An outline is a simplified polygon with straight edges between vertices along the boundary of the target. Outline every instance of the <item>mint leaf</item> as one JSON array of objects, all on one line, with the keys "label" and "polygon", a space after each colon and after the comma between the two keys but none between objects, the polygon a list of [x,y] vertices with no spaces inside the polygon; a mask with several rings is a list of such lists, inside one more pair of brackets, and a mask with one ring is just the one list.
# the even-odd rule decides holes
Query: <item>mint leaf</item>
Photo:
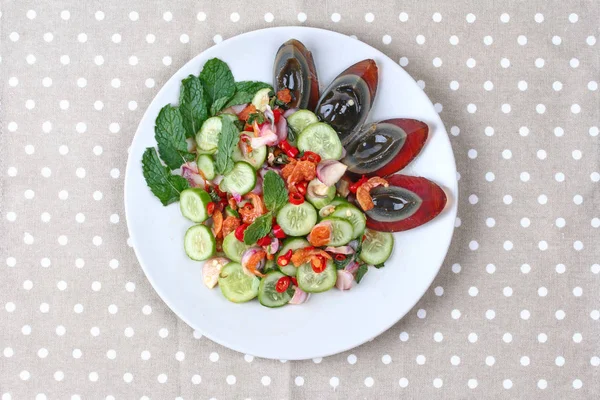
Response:
[{"label": "mint leaf", "polygon": [[223,61],[217,58],[214,58],[206,62],[199,76],[204,88],[210,105],[210,109],[213,115],[220,110],[235,93],[235,82],[232,74],[227,64]]},{"label": "mint leaf", "polygon": [[356,273],[355,279],[357,283],[359,283],[367,272],[368,270],[368,266],[365,264],[361,264],[363,265],[360,265]]},{"label": "mint leaf", "polygon": [[143,174],[147,184],[152,192],[161,202],[164,206],[179,201],[181,191],[190,187],[187,180],[180,176],[171,174],[169,168],[162,165],[155,148],[147,148],[144,153],[142,160]]},{"label": "mint leaf", "polygon": [[272,86],[266,83],[257,81],[241,81],[235,83],[236,91],[234,95],[227,103],[225,107],[249,103],[253,100],[254,95],[260,90],[266,88],[272,88]]},{"label": "mint leaf", "polygon": [[382,264],[373,265],[375,268],[379,269],[385,267],[385,264],[384,263],[380,263]]},{"label": "mint leaf", "polygon": [[229,117],[225,116],[221,117],[222,125],[218,140],[218,147],[215,162],[215,170],[217,174],[224,175],[228,173],[233,169],[234,163],[232,159],[232,153],[239,140],[239,131]]},{"label": "mint leaf", "polygon": [[170,105],[167,105],[161,109],[156,120],[155,131],[155,138],[158,144],[158,150],[161,158],[171,170],[179,168],[184,162],[194,160],[194,154],[187,151],[187,145],[185,133],[183,126],[183,120],[179,109]]},{"label": "mint leaf", "polygon": [[190,138],[195,137],[196,133],[200,130],[202,124],[208,117],[207,102],[202,84],[199,78],[193,75],[189,75],[186,79],[182,80],[179,104],[179,108],[182,116],[184,129],[187,137]]},{"label": "mint leaf", "polygon": [[272,221],[273,215],[269,212],[255,219],[253,223],[245,230],[244,235],[244,243],[248,245],[254,244],[260,239],[269,234],[271,230]]},{"label": "mint leaf", "polygon": [[225,104],[227,103],[228,99],[228,97],[221,97],[213,102],[210,109],[211,115],[215,115],[220,111],[225,108]]},{"label": "mint leaf", "polygon": [[270,211],[275,212],[286,204],[288,200],[288,191],[284,181],[275,171],[269,171],[264,175],[263,186],[263,194],[265,205]]}]

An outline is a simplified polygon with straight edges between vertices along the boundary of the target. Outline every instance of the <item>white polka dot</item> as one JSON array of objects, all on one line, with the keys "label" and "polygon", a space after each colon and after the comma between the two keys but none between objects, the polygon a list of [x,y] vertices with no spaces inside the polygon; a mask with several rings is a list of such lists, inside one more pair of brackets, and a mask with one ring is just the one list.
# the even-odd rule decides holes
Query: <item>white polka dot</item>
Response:
[{"label": "white polka dot", "polygon": [[502,112],[506,114],[511,112],[511,106],[512,105],[504,103],[506,104],[502,104],[501,108]]},{"label": "white polka dot", "polygon": [[454,366],[456,366],[460,364],[461,360],[459,356],[453,355],[450,359],[451,364]]},{"label": "white polka dot", "polygon": [[426,40],[424,36],[422,35],[418,35],[417,34],[416,39],[417,44],[422,45],[424,44]]},{"label": "white polka dot", "polygon": [[432,16],[432,19],[433,21],[438,23],[441,22],[442,18],[442,16],[439,12],[435,12]]},{"label": "white polka dot", "polygon": [[469,244],[469,248],[474,251],[478,249],[479,247],[479,246],[478,242],[473,240]]},{"label": "white polka dot", "polygon": [[433,381],[433,386],[436,388],[441,388],[443,385],[443,380],[439,378],[435,378]]},{"label": "white polka dot", "polygon": [[473,333],[469,333],[468,337],[468,341],[471,343],[473,343],[477,342],[478,338],[478,335],[476,333],[472,332]]},{"label": "white polka dot", "polygon": [[404,377],[399,380],[399,386],[403,388],[406,388],[408,386],[409,382],[406,378],[405,379]]},{"label": "white polka dot", "polygon": [[555,91],[559,91],[562,90],[563,85],[560,81],[557,81],[553,82],[553,88]]},{"label": "white polka dot", "polygon": [[543,205],[547,204],[548,200],[547,196],[542,194],[543,195],[539,195],[537,200],[539,204]]},{"label": "white polka dot", "polygon": [[425,364],[426,360],[426,357],[423,355],[418,355],[416,358],[416,363],[420,365],[421,365]]},{"label": "white polka dot", "polygon": [[58,336],[64,336],[66,332],[66,328],[64,326],[60,325],[56,327],[55,331]]},{"label": "white polka dot", "polygon": [[541,58],[537,58],[535,61],[535,66],[538,68],[543,68],[543,67],[545,64],[545,60]]},{"label": "white polka dot", "polygon": [[600,264],[593,264],[590,268],[591,272],[595,274],[599,274],[600,272]]},{"label": "white polka dot", "polygon": [[449,37],[449,43],[452,45],[457,45],[459,42],[459,38],[457,36],[453,35]]},{"label": "white polka dot", "polygon": [[581,112],[581,108],[578,104],[575,104],[571,105],[571,112],[575,114],[577,114]]},{"label": "white polka dot", "polygon": [[486,225],[491,228],[495,226],[496,222],[494,218],[487,218],[486,221]]},{"label": "white polka dot", "polygon": [[331,20],[334,22],[339,22],[341,19],[341,15],[338,13],[333,13],[331,16]]},{"label": "white polka dot", "polygon": [[133,328],[129,327],[126,327],[124,331],[124,335],[127,337],[132,337],[134,335],[134,331]]},{"label": "white polka dot", "polygon": [[513,249],[513,243],[510,241],[505,241],[503,245],[504,249],[507,251],[509,251]]},{"label": "white polka dot", "polygon": [[490,91],[493,90],[494,86],[492,82],[490,81],[486,81],[483,86],[486,91]]},{"label": "white polka dot", "polygon": [[295,385],[298,386],[303,386],[304,384],[304,378],[301,376],[297,376],[294,380]]},{"label": "white polka dot", "polygon": [[391,356],[387,354],[385,355],[383,355],[381,360],[383,364],[389,365],[392,361]]},{"label": "white polka dot", "polygon": [[162,61],[165,66],[170,66],[172,63],[172,58],[170,56],[167,56],[163,57]]},{"label": "white polka dot", "polygon": [[368,387],[372,387],[374,384],[374,379],[371,377],[367,377],[364,381],[365,386]]},{"label": "white polka dot", "polygon": [[6,260],[6,264],[10,267],[14,267],[16,264],[16,259],[13,257],[8,257]]},{"label": "white polka dot", "polygon": [[543,104],[537,104],[536,107],[536,112],[539,114],[544,114],[546,110],[546,106]]},{"label": "white polka dot", "polygon": [[541,149],[537,151],[537,157],[541,160],[542,160],[546,159],[547,155],[546,151],[542,149]]},{"label": "white polka dot", "polygon": [[268,376],[263,376],[261,379],[261,384],[262,382],[263,386],[269,386],[271,383],[271,378]]},{"label": "white polka dot", "polygon": [[466,15],[466,21],[469,23],[474,23],[476,19],[476,16],[474,14],[470,13]]},{"label": "white polka dot", "polygon": [[574,13],[571,13],[568,18],[571,23],[576,23],[579,19],[578,15]]},{"label": "white polka dot", "polygon": [[477,158],[477,150],[473,149],[470,149],[468,152],[468,156],[470,159],[474,159]]},{"label": "white polka dot", "polygon": [[486,181],[491,182],[495,180],[495,174],[492,172],[487,172],[485,176]]},{"label": "white polka dot", "polygon": [[544,17],[543,14],[539,13],[536,13],[534,17],[535,22],[540,23],[542,23],[544,21]]},{"label": "white polka dot", "polygon": [[557,356],[555,360],[555,364],[560,367],[564,366],[565,362],[565,358],[561,356]]},{"label": "white polka dot", "polygon": [[67,55],[61,55],[60,60],[63,65],[66,65],[70,63],[70,57]]},{"label": "white polka dot", "polygon": [[513,384],[511,380],[510,379],[506,379],[503,381],[503,385],[504,389],[511,389],[513,386]]},{"label": "white polka dot", "polygon": [[598,136],[598,135],[600,131],[598,127],[595,126],[591,126],[593,127],[590,127],[588,132],[590,136],[594,137]]},{"label": "white polka dot", "polygon": [[454,319],[459,319],[461,315],[461,314],[460,310],[456,309],[455,309],[451,311],[451,317]]},{"label": "white polka dot", "polygon": [[598,88],[598,83],[595,81],[590,81],[587,86],[589,91],[596,91]]},{"label": "white polka dot", "polygon": [[57,288],[61,291],[62,291],[66,290],[68,285],[67,284],[65,281],[60,281],[58,282],[57,283]]},{"label": "white polka dot", "polygon": [[528,87],[528,85],[526,81],[519,81],[518,84],[518,89],[521,91],[526,91]]},{"label": "white polka dot", "polygon": [[347,358],[347,362],[352,365],[356,364],[357,360],[357,359],[356,355],[352,354],[350,354]]},{"label": "white polka dot", "polygon": [[493,274],[496,270],[496,268],[494,264],[490,264],[486,265],[486,272],[490,274]]},{"label": "white polka dot", "polygon": [[559,45],[562,43],[562,40],[560,36],[555,35],[555,36],[552,37],[552,42],[553,44],[558,46]]},{"label": "white polka dot", "polygon": [[219,354],[215,352],[212,352],[209,356],[209,360],[213,362],[217,362],[219,359]]},{"label": "white polka dot", "polygon": [[600,357],[596,356],[593,356],[590,360],[590,364],[595,367],[596,367],[600,366]]},{"label": "white polka dot", "polygon": [[470,113],[475,113],[477,109],[477,106],[475,104],[471,103],[467,105],[467,111]]},{"label": "white polka dot", "polygon": [[95,191],[93,194],[93,196],[94,200],[98,201],[102,199],[103,197],[103,196],[102,192],[98,191]]},{"label": "white polka dot", "polygon": [[523,46],[527,44],[527,37],[523,35],[519,35],[517,39],[518,44]]},{"label": "white polka dot", "polygon": [[562,320],[564,319],[566,315],[564,311],[562,310],[557,310],[555,314],[556,319],[558,320]]},{"label": "white polka dot", "polygon": [[[527,356],[522,356],[520,359],[520,363],[522,366],[526,366],[530,365],[530,358]],[[511,385],[512,387],[512,382]]]},{"label": "white polka dot", "polygon": [[382,38],[382,42],[387,45],[391,43],[392,39],[393,38],[389,35],[384,35]]},{"label": "white polka dot", "polygon": [[401,332],[399,336],[399,339],[403,342],[404,342],[408,341],[409,337],[409,334],[406,332]]},{"label": "white polka dot", "polygon": [[409,61],[407,57],[401,57],[399,61],[399,64],[404,67],[408,65],[409,63]]},{"label": "white polka dot", "polygon": [[494,38],[488,35],[489,36],[485,36],[483,39],[484,44],[490,46],[488,45],[492,45],[494,40],[492,39]]},{"label": "white polka dot", "polygon": [[579,379],[575,379],[572,384],[573,388],[576,389],[580,389],[583,385],[582,381]]},{"label": "white polka dot", "polygon": [[81,77],[77,79],[77,85],[82,88],[86,86],[87,84],[87,80],[85,78]]},{"label": "white polka dot", "polygon": [[426,317],[426,310],[422,309],[419,309],[417,312],[417,317],[421,319],[427,318]]}]

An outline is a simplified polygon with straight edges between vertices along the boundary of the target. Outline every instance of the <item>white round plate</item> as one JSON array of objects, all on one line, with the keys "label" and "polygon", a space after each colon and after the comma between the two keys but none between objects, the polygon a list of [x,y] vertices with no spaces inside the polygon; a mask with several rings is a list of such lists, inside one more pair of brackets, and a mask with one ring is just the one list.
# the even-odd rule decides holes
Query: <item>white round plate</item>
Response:
[{"label": "white round plate", "polygon": [[[149,281],[166,304],[185,322],[211,340],[234,350],[255,356],[274,359],[295,360],[327,356],[353,348],[374,338],[392,326],[412,308],[425,292],[438,272],[447,252],[454,228],[457,194],[456,167],[449,139],[442,122],[429,99],[416,83],[398,64],[376,49],[346,35],[320,29],[300,27],[278,27],[251,32],[228,39],[196,56],[173,75],[155,97],[142,118],[131,146],[125,180],[125,207],[130,237],[138,259]],[[198,74],[207,60],[217,57],[228,63],[236,80],[256,80],[272,82],[273,61],[280,44],[292,38],[302,41],[313,55],[322,89],[347,67],[365,58],[374,58],[379,68],[379,84],[370,119],[374,121],[396,117],[420,119],[430,126],[429,138],[422,152],[403,172],[407,174],[426,177],[443,187],[448,197],[448,204],[442,214],[429,223],[409,231],[395,234],[395,249],[384,269],[371,268],[360,284],[345,292],[334,289],[322,294],[312,295],[305,304],[274,309],[264,308],[256,301],[236,305],[225,299],[218,288],[210,290],[202,283],[201,271],[202,263],[188,259],[183,248],[183,235],[192,224],[181,215],[178,204],[163,207],[147,187],[142,173],[141,160],[144,148],[155,146],[154,126],[159,110],[168,103],[177,104],[180,90],[180,81],[190,74]]]}]

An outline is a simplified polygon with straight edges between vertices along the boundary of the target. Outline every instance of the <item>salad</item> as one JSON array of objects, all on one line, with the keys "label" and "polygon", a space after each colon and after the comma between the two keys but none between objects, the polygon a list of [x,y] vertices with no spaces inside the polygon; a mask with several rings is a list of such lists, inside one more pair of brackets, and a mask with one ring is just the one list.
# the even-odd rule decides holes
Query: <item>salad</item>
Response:
[{"label": "salad", "polygon": [[311,293],[320,293],[331,289],[348,290],[361,281],[371,268],[382,268],[394,249],[393,232],[414,228],[431,220],[445,208],[446,195],[438,185],[424,178],[395,174],[417,156],[428,137],[428,126],[419,120],[393,119],[367,124],[367,118],[377,91],[378,69],[374,60],[363,60],[346,69],[321,94],[313,56],[300,41],[292,39],[280,46],[275,58],[273,84],[255,81],[236,81],[226,63],[217,58],[207,61],[199,75],[190,75],[182,81],[178,106],[166,105],[157,116],[155,130],[157,148],[147,148],[142,159],[143,173],[150,190],[165,206],[178,201],[183,216],[194,223],[184,234],[183,248],[191,260],[205,261],[202,268],[203,282],[209,289],[218,286],[225,297],[236,304],[257,298],[262,306],[273,307],[304,303]]}]

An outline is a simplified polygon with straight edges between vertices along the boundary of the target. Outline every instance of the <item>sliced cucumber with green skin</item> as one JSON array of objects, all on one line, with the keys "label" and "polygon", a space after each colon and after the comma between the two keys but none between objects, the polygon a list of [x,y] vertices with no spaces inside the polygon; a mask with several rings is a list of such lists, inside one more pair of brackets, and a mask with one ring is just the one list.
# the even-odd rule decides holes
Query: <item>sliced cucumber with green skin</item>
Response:
[{"label": "sliced cucumber with green skin", "polygon": [[218,284],[224,296],[229,300],[235,303],[241,303],[246,302],[256,297],[259,289],[260,281],[257,277],[246,274],[239,263],[235,262],[231,262],[224,266],[219,275]]},{"label": "sliced cucumber with green skin", "polygon": [[232,158],[235,161],[244,161],[250,164],[253,168],[257,170],[261,168],[265,161],[268,153],[267,146],[262,146],[255,148],[253,148],[251,152],[245,155],[241,152],[240,146],[246,145],[240,141],[238,145],[234,147]]},{"label": "sliced cucumber with green skin", "polygon": [[317,122],[308,126],[302,131],[298,137],[297,142],[298,149],[302,151],[311,151],[320,155],[322,159],[326,160],[327,159],[339,160],[342,155],[343,148],[339,138],[335,130],[327,124],[322,122]]},{"label": "sliced cucumber with green skin", "polygon": [[352,224],[353,230],[352,239],[360,237],[364,232],[366,225],[366,217],[364,213],[356,207],[348,203],[349,204],[341,204],[337,206],[331,216],[341,218],[346,220]]},{"label": "sliced cucumber with green skin", "polygon": [[332,288],[335,284],[337,280],[337,271],[331,260],[328,259],[325,270],[319,273],[314,272],[310,263],[304,264],[298,268],[297,279],[299,288],[308,293],[319,293],[324,292]]},{"label": "sliced cucumber with green skin", "polygon": [[194,222],[200,223],[203,222],[209,218],[207,206],[212,200],[209,194],[201,188],[189,188],[182,191],[180,195],[180,209],[183,216]]},{"label": "sliced cucumber with green skin", "polygon": [[215,178],[216,176],[215,166],[213,158],[209,155],[205,154],[199,154],[196,160],[197,165],[199,170],[206,179],[211,180]]},{"label": "sliced cucumber with green skin", "polygon": [[[303,248],[310,246],[309,242],[303,238],[288,238],[283,242],[283,246],[274,259],[277,260],[281,256],[286,254],[290,250],[294,251]],[[298,267],[297,269],[290,261],[287,266],[282,266],[277,263],[277,265],[282,273],[289,276],[296,276]]]},{"label": "sliced cucumber with green skin", "polygon": [[375,231],[367,228],[364,233],[365,237],[362,244],[362,249],[359,258],[368,264],[375,265],[381,264],[388,260],[392,252],[394,243],[394,238],[392,233]]},{"label": "sliced cucumber with green skin", "polygon": [[213,234],[207,226],[200,224],[190,227],[186,232],[184,238],[184,248],[186,253],[191,260],[201,261],[205,260],[213,256],[216,251],[216,242]]},{"label": "sliced cucumber with green skin", "polygon": [[334,186],[329,187],[325,185],[317,178],[316,178],[309,182],[306,194],[306,198],[316,209],[320,209],[327,205],[332,201],[335,196],[336,190]]},{"label": "sliced cucumber with green skin", "polygon": [[214,154],[217,150],[218,144],[218,140],[222,127],[222,122],[220,117],[211,117],[205,121],[202,125],[200,131],[196,135],[196,141],[198,149],[200,150],[199,153]]},{"label": "sliced cucumber with green skin", "polygon": [[272,89],[268,88],[264,88],[256,92],[255,96],[253,98],[252,103],[258,111],[264,112],[269,104],[270,99],[269,95]]},{"label": "sliced cucumber with green skin", "polygon": [[266,260],[265,266],[263,270],[263,273],[269,273],[267,272],[277,271],[278,266],[277,265],[275,259],[270,259],[272,260]]},{"label": "sliced cucumber with green skin", "polygon": [[309,203],[305,202],[301,204],[297,205],[289,203],[282,207],[277,216],[277,222],[287,236],[303,236],[308,234],[316,223],[317,221],[317,213],[314,207]]},{"label": "sliced cucumber with green skin", "polygon": [[231,232],[224,238],[222,246],[224,252],[227,258],[233,261],[237,262],[241,262],[242,255],[247,249],[251,247],[240,241],[235,237],[235,232]]},{"label": "sliced cucumber with green skin", "polygon": [[346,244],[352,240],[353,228],[352,224],[348,221],[344,219],[335,217],[330,217],[323,219],[323,222],[327,221],[331,223],[332,229],[332,235],[331,239],[328,244],[328,246],[332,246],[334,247],[341,246]]},{"label": "sliced cucumber with green skin", "polygon": [[231,206],[227,206],[225,209],[225,217],[233,216],[234,217],[239,218],[240,216],[238,212],[230,207]]},{"label": "sliced cucumber with green skin", "polygon": [[269,274],[261,280],[258,292],[258,301],[264,306],[274,308],[283,306],[289,302],[293,295],[293,289],[284,291],[283,293],[279,293],[276,289],[276,285],[279,279],[286,276],[279,271],[267,273]]},{"label": "sliced cucumber with green skin", "polygon": [[243,195],[251,191],[255,187],[256,181],[256,171],[251,165],[246,162],[241,161],[235,163],[233,168],[223,179],[220,185],[220,190],[232,193],[236,193]]},{"label": "sliced cucumber with green skin", "polygon": [[308,125],[318,122],[317,116],[312,112],[308,110],[298,110],[288,117],[287,118],[287,122],[290,127],[298,134],[302,132]]},{"label": "sliced cucumber with green skin", "polygon": [[338,206],[347,204],[351,204],[344,198],[340,197],[335,197],[329,204],[323,207],[319,210],[319,216],[320,218],[324,218],[330,216],[331,216]]}]

